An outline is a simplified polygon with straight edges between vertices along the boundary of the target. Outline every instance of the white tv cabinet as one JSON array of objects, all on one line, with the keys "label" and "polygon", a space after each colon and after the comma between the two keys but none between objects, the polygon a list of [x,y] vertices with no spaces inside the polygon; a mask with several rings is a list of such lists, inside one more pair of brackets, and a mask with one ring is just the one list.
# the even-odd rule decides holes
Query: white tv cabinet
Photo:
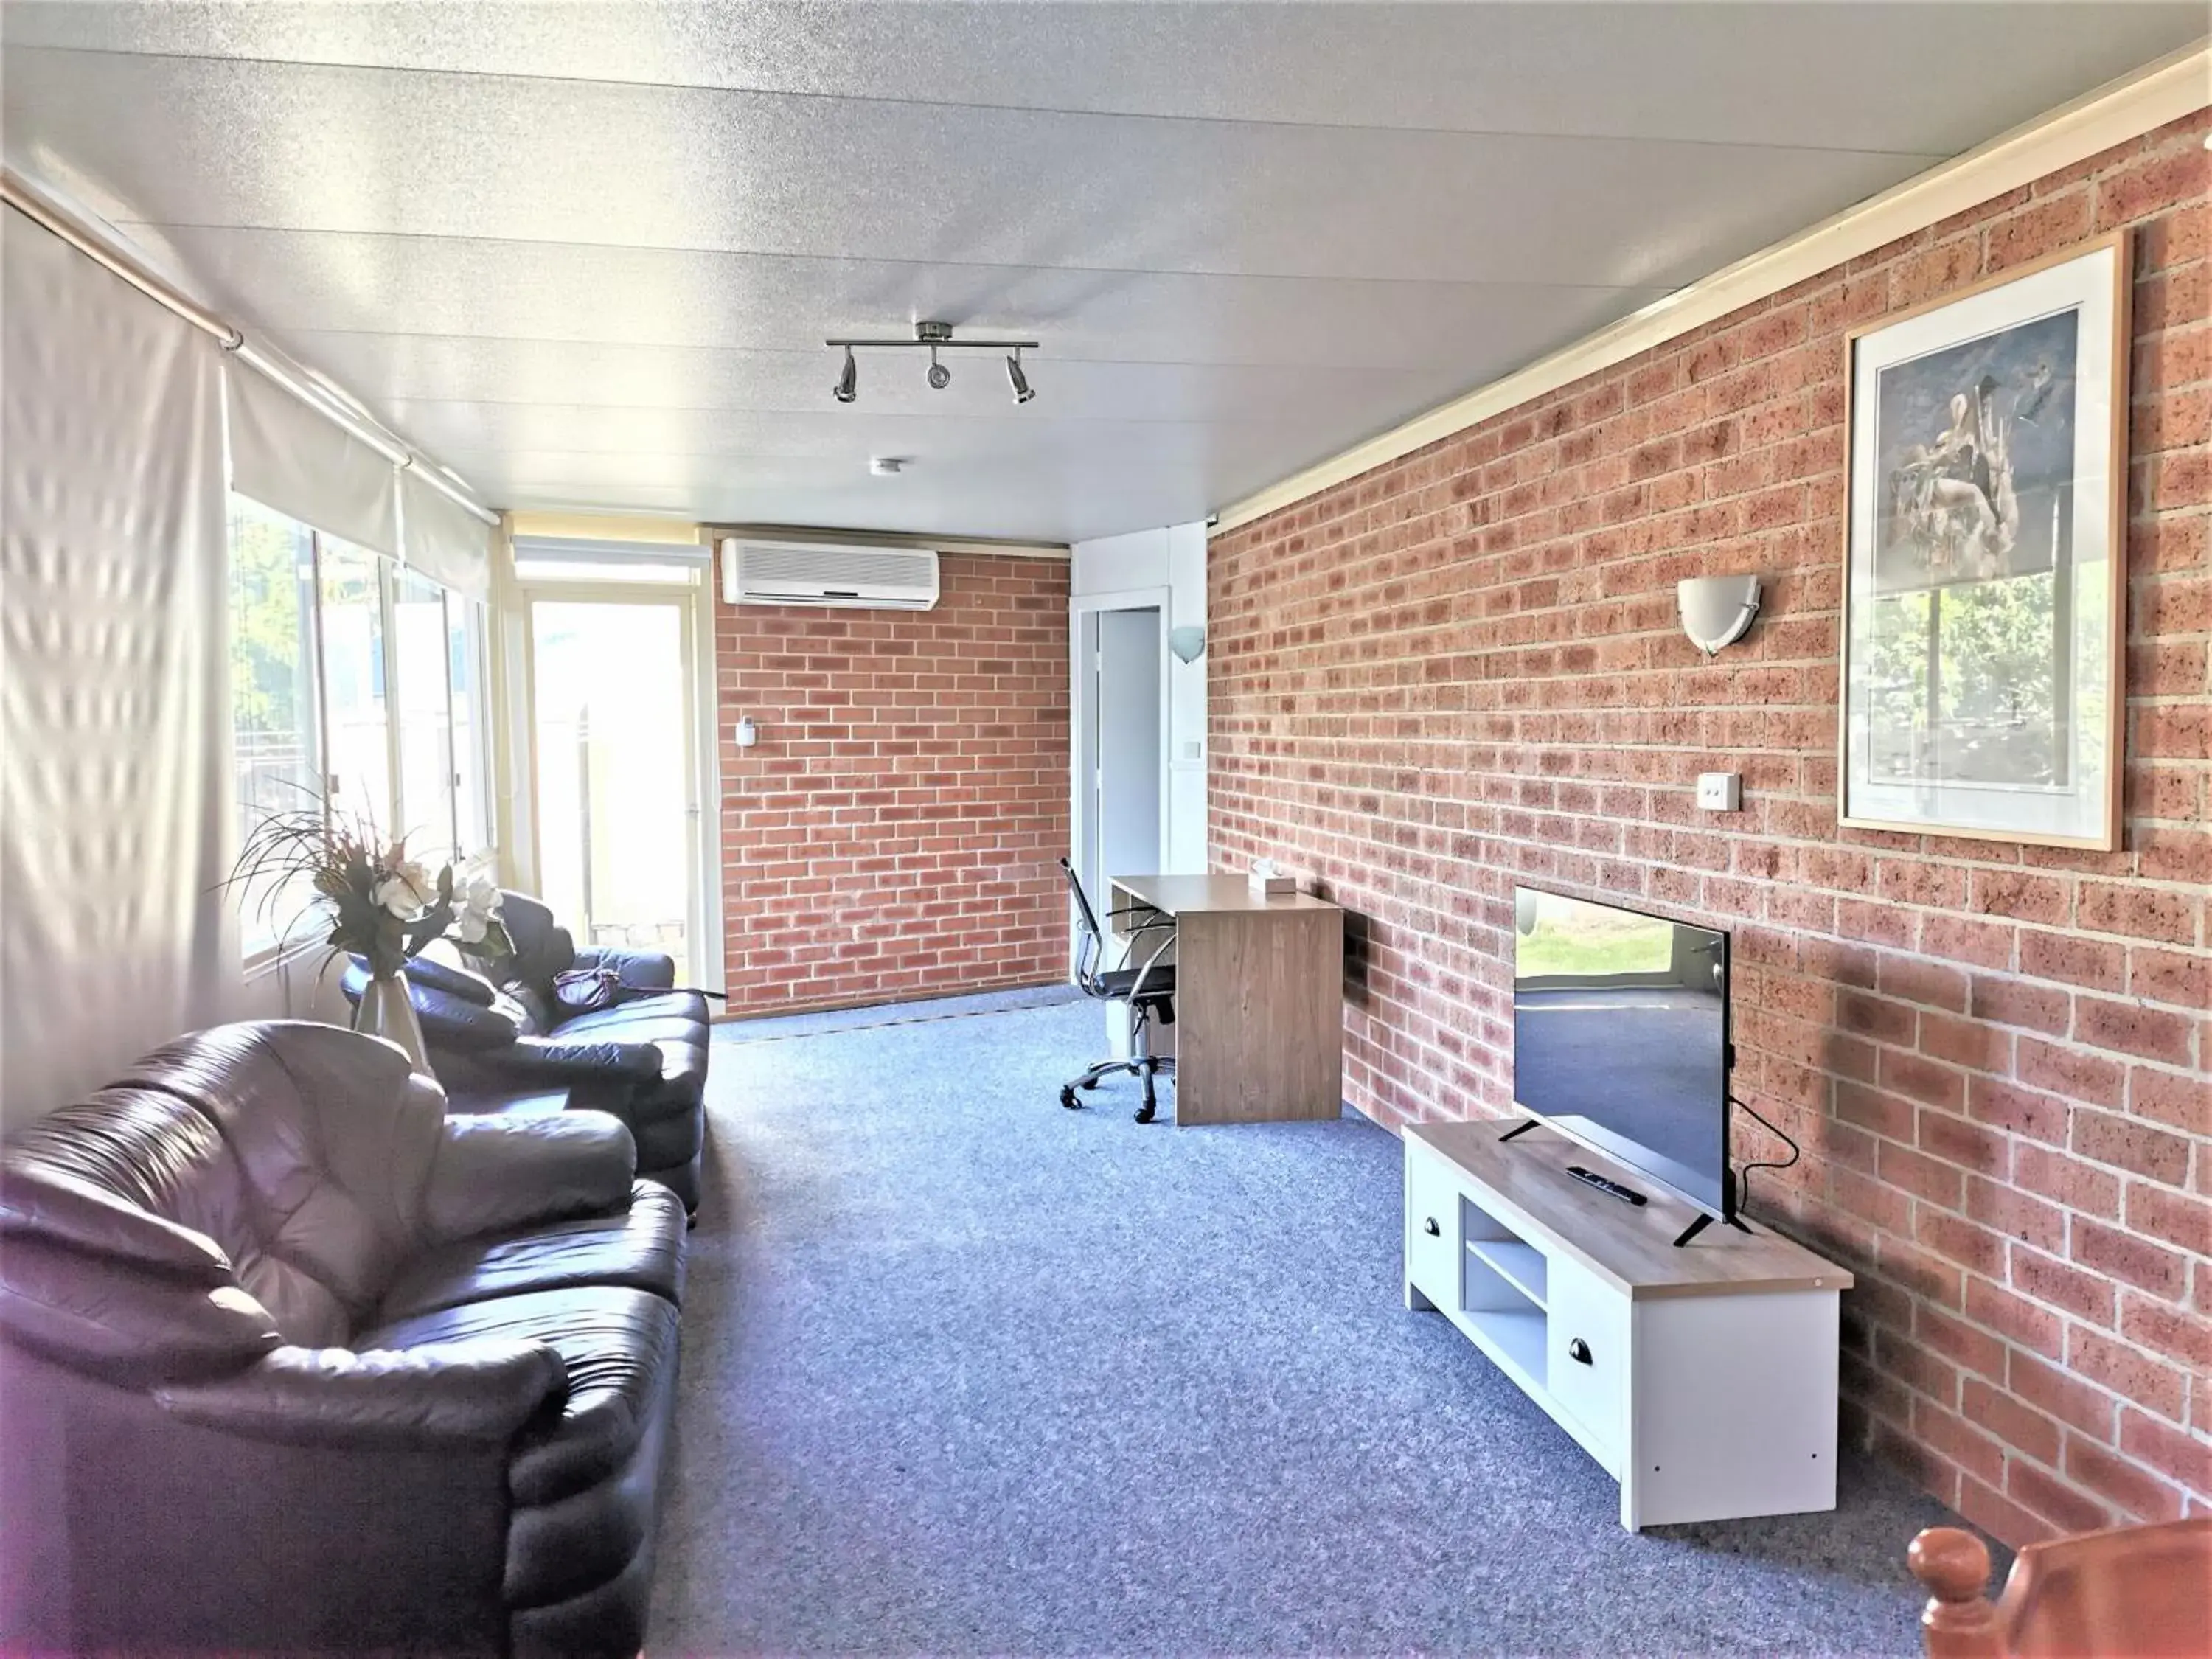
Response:
[{"label": "white tv cabinet", "polygon": [[[1510,1121],[1411,1126],[1405,1133],[1405,1297],[1408,1309],[1439,1310],[1619,1481],[1624,1528],[1829,1510],[1836,1502],[1839,1292],[1853,1283],[1850,1274],[1762,1227],[1753,1236],[1716,1224],[1680,1249],[1672,1243],[1698,1212],[1650,1180],[1540,1126],[1502,1144]],[[1638,1207],[1589,1188],[1565,1172],[1577,1164],[1647,1194],[1650,1202]]]}]

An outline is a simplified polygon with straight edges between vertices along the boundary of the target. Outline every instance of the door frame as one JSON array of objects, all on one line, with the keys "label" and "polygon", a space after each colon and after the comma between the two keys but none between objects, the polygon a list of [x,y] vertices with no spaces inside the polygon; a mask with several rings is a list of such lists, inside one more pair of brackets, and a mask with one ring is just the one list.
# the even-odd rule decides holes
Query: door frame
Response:
[{"label": "door frame", "polygon": [[512,722],[512,735],[524,753],[527,803],[529,871],[533,880],[543,867],[540,815],[538,811],[538,768],[534,609],[536,602],[673,606],[679,613],[684,672],[681,676],[688,748],[690,909],[686,925],[693,982],[712,989],[722,987],[724,976],[720,896],[719,723],[716,710],[711,569],[702,566],[701,580],[688,587],[672,584],[594,580],[518,582],[513,589],[520,625],[520,718]]},{"label": "door frame", "polygon": [[[1096,720],[1091,689],[1096,681],[1096,666],[1084,661],[1084,620],[1087,614],[1104,611],[1155,609],[1158,624],[1158,705],[1160,770],[1158,843],[1162,860],[1169,859],[1172,817],[1170,766],[1172,745],[1170,633],[1173,587],[1163,586],[1073,595],[1070,600],[1069,633],[1071,677],[1069,777],[1071,795],[1069,859],[1079,872],[1085,866],[1082,851],[1095,832],[1091,805],[1096,780],[1084,777],[1084,732]],[[1069,975],[1073,978],[1079,933],[1072,898],[1068,903]],[[1111,904],[1105,892],[1090,894],[1102,917]]]}]

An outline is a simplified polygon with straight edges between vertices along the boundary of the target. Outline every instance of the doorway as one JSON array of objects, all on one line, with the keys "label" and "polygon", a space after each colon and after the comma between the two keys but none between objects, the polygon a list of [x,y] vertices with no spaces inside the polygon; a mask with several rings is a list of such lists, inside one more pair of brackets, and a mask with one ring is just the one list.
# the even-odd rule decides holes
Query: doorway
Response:
[{"label": "doorway", "polygon": [[573,928],[577,945],[659,951],[675,959],[677,984],[700,984],[699,809],[693,611],[690,597],[549,597],[533,592],[528,599],[534,733],[534,799],[538,891],[562,923]]},{"label": "doorway", "polygon": [[1108,884],[1113,877],[1160,872],[1164,866],[1164,753],[1166,694],[1162,604],[1123,602],[1077,611],[1077,708],[1075,863],[1086,890],[1102,912],[1109,903]]}]

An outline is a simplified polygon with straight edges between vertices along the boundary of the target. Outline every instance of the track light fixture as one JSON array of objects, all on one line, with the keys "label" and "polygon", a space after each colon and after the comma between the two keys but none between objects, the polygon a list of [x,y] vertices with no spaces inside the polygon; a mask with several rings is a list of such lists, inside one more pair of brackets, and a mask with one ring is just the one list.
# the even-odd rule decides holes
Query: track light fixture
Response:
[{"label": "track light fixture", "polygon": [[857,369],[854,356],[854,349],[921,349],[928,350],[931,361],[925,379],[934,390],[945,390],[952,377],[950,368],[939,360],[941,349],[987,349],[1006,351],[1009,381],[1018,404],[1030,403],[1036,396],[1019,358],[1023,350],[1040,349],[1037,341],[993,339],[954,340],[951,324],[931,321],[915,322],[913,339],[875,337],[834,337],[824,343],[844,350],[843,367],[832,391],[838,402],[850,404],[857,398]]}]

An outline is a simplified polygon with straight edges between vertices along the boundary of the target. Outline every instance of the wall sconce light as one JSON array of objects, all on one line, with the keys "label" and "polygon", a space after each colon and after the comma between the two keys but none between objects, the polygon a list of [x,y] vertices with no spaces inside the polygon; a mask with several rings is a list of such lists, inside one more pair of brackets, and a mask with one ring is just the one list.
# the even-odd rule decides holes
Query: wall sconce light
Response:
[{"label": "wall sconce light", "polygon": [[1181,663],[1190,664],[1198,659],[1205,652],[1206,638],[1206,630],[1202,625],[1183,625],[1170,629],[1167,636],[1170,651]]},{"label": "wall sconce light", "polygon": [[1683,629],[1692,642],[1708,658],[1743,637],[1760,609],[1760,581],[1756,574],[1687,578],[1678,583],[1678,610]]}]

